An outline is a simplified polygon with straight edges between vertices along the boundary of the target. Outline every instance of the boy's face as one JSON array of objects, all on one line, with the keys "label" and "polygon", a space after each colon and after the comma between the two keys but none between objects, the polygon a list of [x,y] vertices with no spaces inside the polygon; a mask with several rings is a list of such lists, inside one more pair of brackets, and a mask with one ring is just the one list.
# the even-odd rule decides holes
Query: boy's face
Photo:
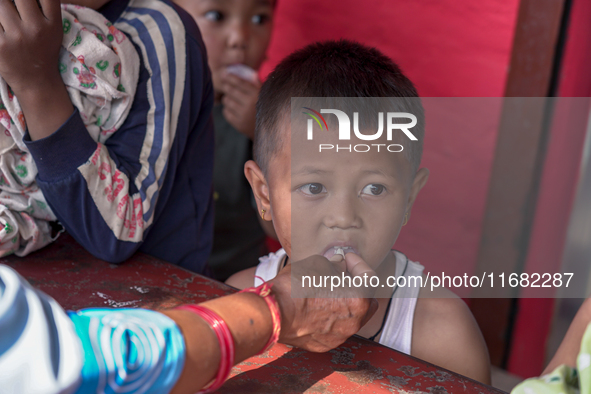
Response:
[{"label": "boy's face", "polygon": [[222,80],[221,76],[227,67],[233,64],[244,64],[256,70],[258,69],[262,62],[271,36],[273,8],[273,0],[174,0],[182,7],[193,16],[201,31],[206,48],[214,86],[216,90],[221,86]]},{"label": "boy's face", "polygon": [[[402,153],[389,152],[383,147],[361,153],[332,149],[319,152],[319,143],[345,146],[369,143],[352,137],[351,141],[335,141],[334,135],[326,132],[314,134],[314,141],[306,141],[303,133],[294,133],[279,152],[270,161],[267,177],[272,218],[279,239],[292,261],[298,261],[316,253],[329,258],[335,253],[335,246],[347,248],[344,252],[350,251],[359,254],[373,269],[392,256],[390,252],[398,236],[406,213],[410,216],[410,210],[418,193],[428,179],[428,170],[422,169],[413,175],[411,165]],[[284,124],[288,129],[283,135],[289,134],[289,120]],[[389,143],[378,140],[370,143]]]}]

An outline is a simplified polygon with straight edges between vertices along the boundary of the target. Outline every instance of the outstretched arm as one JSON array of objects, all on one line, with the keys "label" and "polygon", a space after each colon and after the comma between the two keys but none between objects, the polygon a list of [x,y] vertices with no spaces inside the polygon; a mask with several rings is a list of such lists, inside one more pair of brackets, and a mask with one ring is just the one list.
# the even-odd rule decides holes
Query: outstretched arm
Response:
[{"label": "outstretched arm", "polygon": [[[216,375],[220,361],[220,348],[212,328],[196,314],[183,310],[170,310],[163,313],[141,309],[89,309],[66,314],[54,300],[33,288],[11,268],[0,265],[0,326],[4,328],[2,345],[0,349],[0,370],[7,373],[0,374],[0,387],[14,388],[14,392],[56,393],[73,391],[94,392],[108,385],[115,391],[133,392],[132,388],[147,387],[149,393],[168,392],[174,386],[173,393],[195,393]],[[376,304],[369,299],[291,299],[291,265],[273,280],[272,294],[276,297],[281,315],[281,342],[315,351],[326,351],[339,345],[356,332],[375,312]],[[251,293],[240,293],[199,304],[217,313],[229,326],[235,345],[235,362],[239,362],[259,352],[270,338],[273,324],[269,308],[263,298]],[[35,379],[26,378],[32,369],[36,372]],[[327,264],[326,259],[315,264]]]}]

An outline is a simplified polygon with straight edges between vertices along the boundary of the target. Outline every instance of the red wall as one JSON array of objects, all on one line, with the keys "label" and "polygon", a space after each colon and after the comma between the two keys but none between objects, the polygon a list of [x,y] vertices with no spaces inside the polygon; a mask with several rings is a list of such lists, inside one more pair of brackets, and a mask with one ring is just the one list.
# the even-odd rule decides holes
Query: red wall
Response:
[{"label": "red wall", "polygon": [[518,4],[518,0],[500,1],[496,0],[464,1],[445,0],[441,1],[419,0],[410,1],[396,0],[313,0],[279,0],[276,12],[274,33],[268,53],[268,58],[261,70],[262,75],[267,75],[282,58],[296,49],[318,40],[345,38],[353,39],[378,48],[397,62],[418,87],[420,95],[434,97],[499,97],[503,95]]},{"label": "red wall", "polygon": [[[546,272],[555,272],[560,268],[570,213],[576,190],[581,154],[584,141],[591,94],[591,24],[591,0],[573,0],[572,8],[559,78],[558,93],[559,97],[586,97],[587,99],[564,100],[556,110],[546,159],[526,266],[527,272],[539,272],[543,267],[547,268]],[[553,313],[554,299],[524,299],[519,300],[512,347],[508,366],[509,370],[522,376],[527,377],[538,375],[544,367],[546,342]]]}]

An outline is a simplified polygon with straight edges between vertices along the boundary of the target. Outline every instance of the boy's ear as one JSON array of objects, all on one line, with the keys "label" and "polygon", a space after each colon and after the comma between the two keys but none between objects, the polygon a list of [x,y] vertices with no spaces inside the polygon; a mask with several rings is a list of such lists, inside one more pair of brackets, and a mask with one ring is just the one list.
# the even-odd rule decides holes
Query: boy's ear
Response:
[{"label": "boy's ear", "polygon": [[272,216],[270,204],[269,188],[265,177],[261,169],[253,160],[248,160],[244,166],[244,173],[252,188],[256,201],[259,214],[264,210],[267,215],[261,215],[265,221],[272,221]]},{"label": "boy's ear", "polygon": [[407,209],[406,211],[408,216],[406,220],[410,219],[411,211],[413,205],[420,190],[424,187],[427,182],[429,175],[429,170],[426,168],[420,168],[417,172],[413,181],[407,204]]}]

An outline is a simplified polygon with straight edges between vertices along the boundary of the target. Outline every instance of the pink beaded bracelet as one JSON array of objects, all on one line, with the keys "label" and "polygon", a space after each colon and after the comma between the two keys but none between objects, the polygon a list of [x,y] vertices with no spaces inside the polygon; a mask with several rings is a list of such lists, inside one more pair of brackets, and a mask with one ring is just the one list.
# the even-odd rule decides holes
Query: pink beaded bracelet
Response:
[{"label": "pink beaded bracelet", "polygon": [[234,363],[235,355],[235,349],[233,337],[226,322],[218,315],[210,309],[197,305],[183,305],[175,309],[183,310],[187,310],[197,314],[207,322],[212,328],[217,338],[220,345],[220,366],[214,380],[196,394],[203,394],[210,393],[217,390],[222,386],[229,376]]},{"label": "pink beaded bracelet", "polygon": [[271,336],[261,352],[260,351],[257,355],[264,353],[275,345],[278,341],[280,335],[281,323],[281,316],[278,304],[275,298],[271,293],[272,284],[265,282],[263,284],[257,287],[253,287],[244,289],[239,293],[248,292],[256,294],[262,297],[268,305],[272,317],[273,327]]}]

